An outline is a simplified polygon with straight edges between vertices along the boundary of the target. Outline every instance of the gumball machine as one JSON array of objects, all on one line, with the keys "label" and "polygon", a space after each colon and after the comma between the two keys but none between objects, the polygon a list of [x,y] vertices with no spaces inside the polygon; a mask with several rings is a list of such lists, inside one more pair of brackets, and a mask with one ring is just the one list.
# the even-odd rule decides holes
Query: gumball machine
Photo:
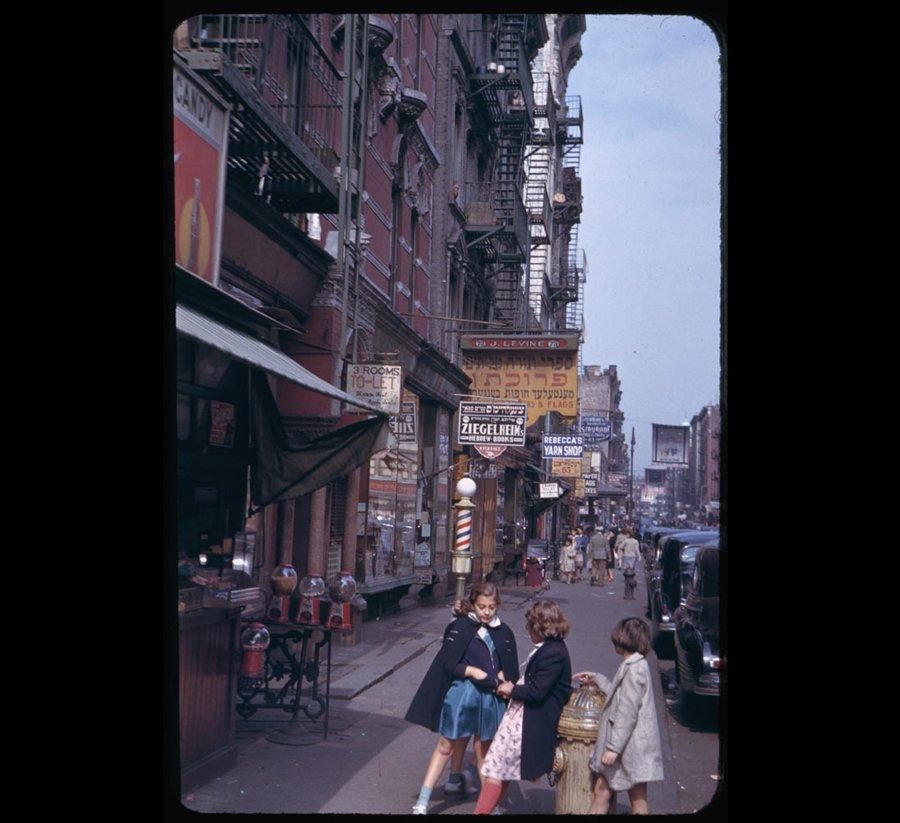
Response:
[{"label": "gumball machine", "polygon": [[321,575],[315,572],[311,572],[300,581],[299,592],[301,597],[295,620],[299,624],[311,624],[316,625],[322,623],[321,612],[321,596],[325,594],[326,588],[325,582]]},{"label": "gumball machine", "polygon": [[357,585],[354,577],[348,571],[340,571],[329,580],[329,591],[331,602],[327,622],[328,627],[338,629],[348,630],[352,629],[351,618],[351,602],[356,594]]},{"label": "gumball machine", "polygon": [[261,622],[253,622],[241,633],[241,642],[243,653],[239,674],[238,685],[238,691],[244,691],[254,689],[261,685],[264,679],[265,663],[265,654],[270,642],[270,635],[266,627]]},{"label": "gumball machine", "polygon": [[290,603],[290,597],[297,585],[298,577],[293,565],[285,563],[277,566],[273,571],[270,578],[272,589],[272,600],[269,607],[268,614],[270,619],[280,623],[287,623]]}]

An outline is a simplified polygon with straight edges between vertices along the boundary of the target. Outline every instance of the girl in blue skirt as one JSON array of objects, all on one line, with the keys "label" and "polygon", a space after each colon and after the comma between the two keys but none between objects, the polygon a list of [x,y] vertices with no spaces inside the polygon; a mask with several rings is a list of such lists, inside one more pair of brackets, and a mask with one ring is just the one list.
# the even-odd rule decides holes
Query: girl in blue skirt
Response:
[{"label": "girl in blue skirt", "polygon": [[[505,703],[494,691],[500,683],[518,677],[518,658],[515,638],[512,631],[496,617],[500,602],[499,592],[494,584],[483,581],[473,585],[468,600],[460,603],[460,614],[445,630],[442,645],[417,692],[405,717],[409,721],[429,728],[440,735],[428,767],[413,814],[426,814],[431,793],[448,760],[453,756],[453,764],[459,768],[470,737],[474,737],[476,762],[479,770],[505,710]],[[461,774],[452,774],[447,786],[462,784]]]}]

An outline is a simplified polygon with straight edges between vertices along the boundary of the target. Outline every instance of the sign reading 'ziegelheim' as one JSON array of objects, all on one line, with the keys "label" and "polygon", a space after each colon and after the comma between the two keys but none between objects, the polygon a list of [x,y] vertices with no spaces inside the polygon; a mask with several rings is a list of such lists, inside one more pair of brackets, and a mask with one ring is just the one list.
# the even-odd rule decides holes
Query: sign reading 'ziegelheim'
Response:
[{"label": "sign reading 'ziegelheim'", "polygon": [[464,445],[521,446],[525,444],[527,412],[527,403],[518,403],[461,401],[458,416],[458,444]]},{"label": "sign reading 'ziegelheim'", "polygon": [[584,439],[582,435],[553,435],[545,434],[543,438],[543,456],[545,459],[552,458],[579,458],[583,457]]}]

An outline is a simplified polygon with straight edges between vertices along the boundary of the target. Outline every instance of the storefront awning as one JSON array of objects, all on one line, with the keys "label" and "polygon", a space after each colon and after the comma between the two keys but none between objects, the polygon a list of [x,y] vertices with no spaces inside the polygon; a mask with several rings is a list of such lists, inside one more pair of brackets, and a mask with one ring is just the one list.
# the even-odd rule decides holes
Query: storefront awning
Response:
[{"label": "storefront awning", "polygon": [[384,416],[384,412],[376,407],[354,398],[306,369],[278,350],[262,341],[220,323],[194,309],[181,304],[176,304],[176,327],[178,332],[224,352],[236,359],[267,372],[286,379],[307,389],[345,402],[353,406]]}]

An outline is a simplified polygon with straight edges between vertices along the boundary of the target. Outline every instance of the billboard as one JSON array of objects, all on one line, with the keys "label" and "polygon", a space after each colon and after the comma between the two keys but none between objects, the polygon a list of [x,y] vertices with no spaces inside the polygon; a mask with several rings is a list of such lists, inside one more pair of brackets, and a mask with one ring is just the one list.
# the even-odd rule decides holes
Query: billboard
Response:
[{"label": "billboard", "polygon": [[645,468],[645,483],[650,486],[665,486],[666,482],[666,473],[665,469],[657,469]]},{"label": "billboard", "polygon": [[652,462],[688,466],[687,452],[688,446],[689,426],[677,426],[658,424],[652,424]]},{"label": "billboard", "polygon": [[173,68],[174,188],[174,223],[176,263],[211,283],[217,286],[221,238],[229,108],[190,71],[176,64]]},{"label": "billboard", "polygon": [[472,393],[480,397],[505,401],[526,403],[528,407],[527,426],[531,426],[549,411],[556,411],[564,417],[575,417],[578,412],[578,376],[577,371],[578,335],[536,336],[517,336],[463,335],[460,342],[463,355],[461,367],[472,381]]}]

